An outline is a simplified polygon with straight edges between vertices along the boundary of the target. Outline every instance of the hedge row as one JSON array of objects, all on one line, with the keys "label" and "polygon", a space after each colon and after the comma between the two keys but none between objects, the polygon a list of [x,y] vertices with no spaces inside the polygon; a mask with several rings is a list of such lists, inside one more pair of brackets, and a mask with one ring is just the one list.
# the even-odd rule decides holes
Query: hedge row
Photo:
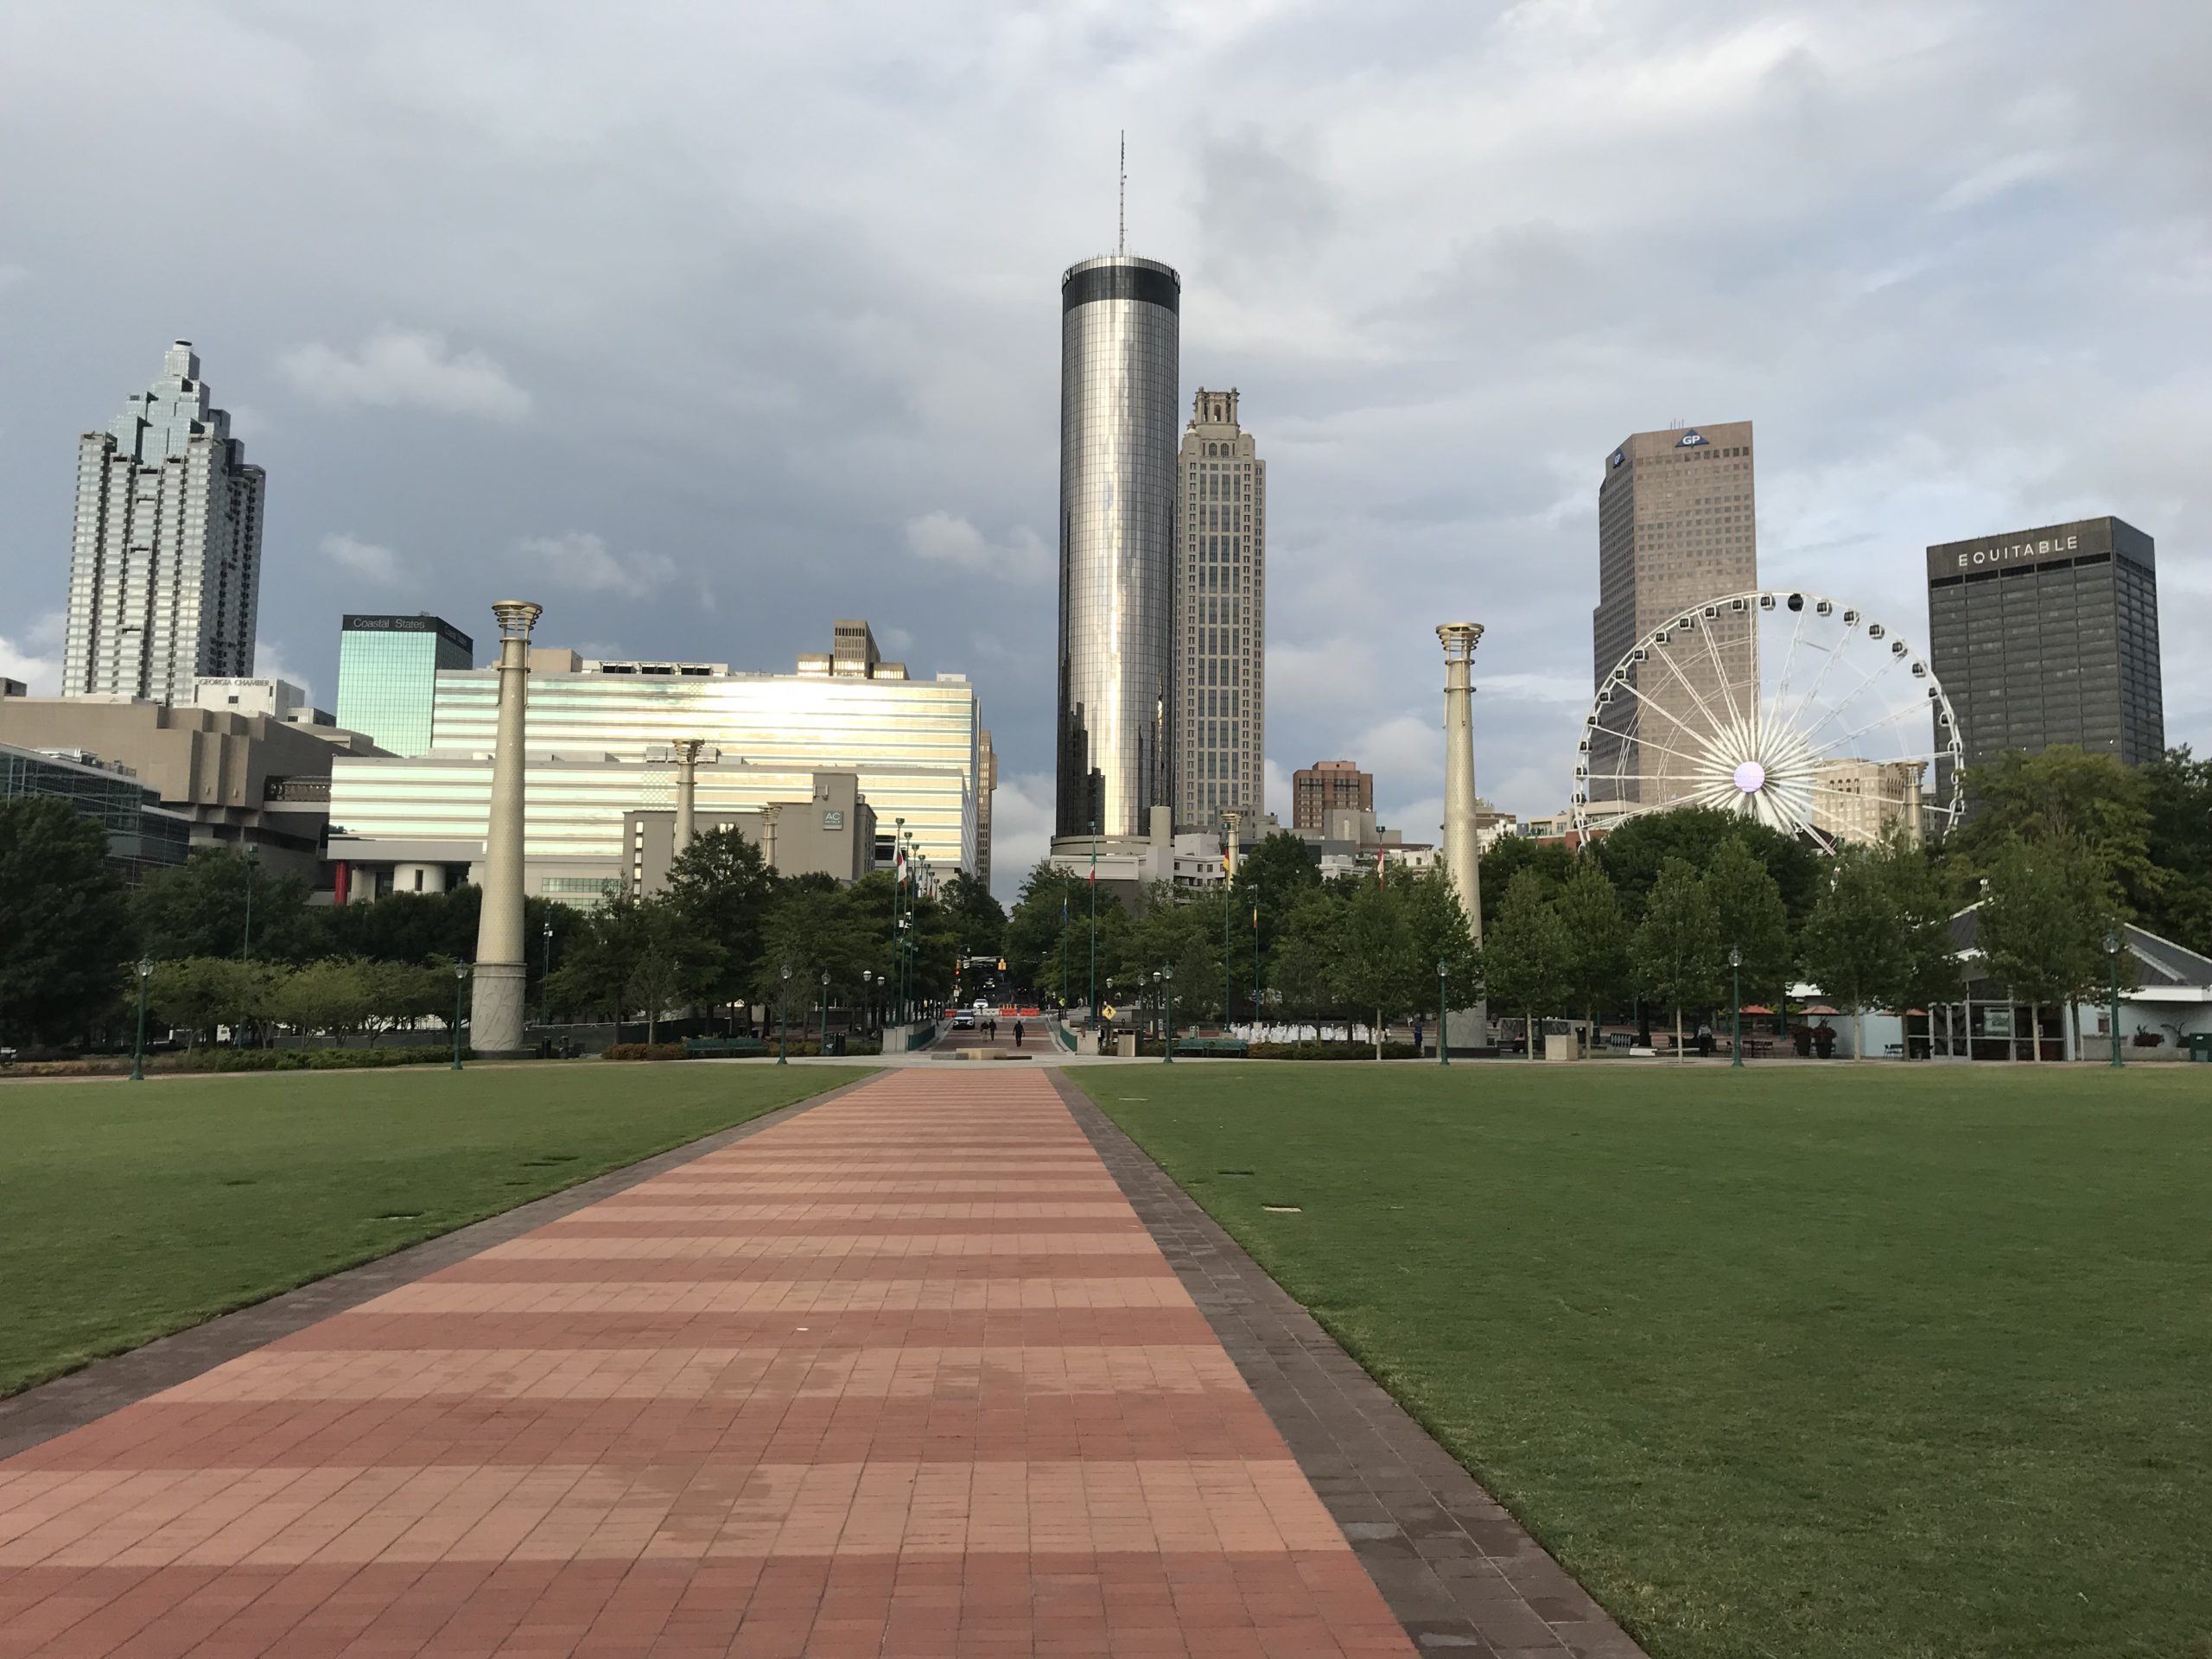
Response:
[{"label": "hedge row", "polygon": [[452,1049],[423,1045],[378,1048],[200,1049],[179,1057],[174,1070],[225,1072],[378,1068],[425,1064],[451,1065]]}]

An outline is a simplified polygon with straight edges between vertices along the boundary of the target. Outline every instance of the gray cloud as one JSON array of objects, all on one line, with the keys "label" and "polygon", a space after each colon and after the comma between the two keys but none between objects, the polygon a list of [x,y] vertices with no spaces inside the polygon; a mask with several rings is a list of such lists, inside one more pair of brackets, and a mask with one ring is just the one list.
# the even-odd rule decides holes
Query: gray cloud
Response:
[{"label": "gray cloud", "polygon": [[[1009,891],[1050,820],[1059,270],[1114,241],[1116,130],[1130,132],[1129,245],[1184,271],[1184,385],[1235,385],[1271,470],[1271,763],[1348,754],[1376,767],[1382,815],[1418,837],[1440,785],[1435,622],[1482,620],[1477,736],[1484,792],[1525,811],[1563,804],[1589,661],[1599,467],[1621,435],[1675,417],[1758,422],[1761,569],[1770,581],[1872,596],[1921,632],[1920,550],[1928,542],[2111,510],[2157,536],[2171,641],[2186,637],[2177,602],[2207,592],[2212,484],[2195,453],[2212,410],[2202,319],[2212,297],[2212,9],[2174,0],[2088,10],[2046,0],[1772,0],[1694,9],[1643,0],[1377,1],[1357,17],[1315,7],[848,7],[747,14],[702,4],[284,9],[240,0],[0,11],[0,175],[9,179],[0,327],[10,373],[0,571],[35,616],[65,596],[75,433],[105,424],[176,335],[194,339],[219,402],[255,410],[249,449],[270,475],[263,626],[330,683],[340,613],[372,573],[322,552],[330,527],[404,554],[381,602],[434,609],[482,635],[490,599],[535,575],[547,640],[781,668],[855,611],[911,635],[914,671],[969,671],[1004,758],[999,887]],[[144,166],[143,111],[182,102],[210,168],[116,214],[92,210]],[[2212,718],[2212,658],[2175,646],[2165,662],[2170,733],[2202,746]]]}]

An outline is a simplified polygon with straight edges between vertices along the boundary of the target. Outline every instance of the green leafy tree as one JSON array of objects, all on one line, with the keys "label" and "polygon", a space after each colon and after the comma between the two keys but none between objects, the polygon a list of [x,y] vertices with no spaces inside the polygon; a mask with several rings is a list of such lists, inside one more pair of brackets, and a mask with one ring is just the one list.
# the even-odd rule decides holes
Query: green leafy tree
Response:
[{"label": "green leafy tree", "polygon": [[1599,1007],[1618,1000],[1628,978],[1630,931],[1609,877],[1593,857],[1579,858],[1552,903],[1564,940],[1563,973],[1567,995],[1583,1011],[1590,1041],[1595,1043]]},{"label": "green leafy tree", "polygon": [[343,959],[326,959],[280,973],[273,984],[267,1012],[276,1021],[302,1033],[329,1033],[341,1047],[346,1034],[368,1024],[373,1013],[369,985],[358,962]]},{"label": "green leafy tree", "polygon": [[[946,913],[948,925],[959,937],[959,943],[974,956],[999,956],[1005,950],[1008,913],[983,885],[964,873],[956,873],[943,884],[936,898]],[[1034,982],[1024,981],[1023,985],[1034,989]]]},{"label": "green leafy tree", "polygon": [[231,848],[195,847],[183,867],[149,877],[132,899],[139,934],[148,952],[157,959],[232,956],[263,961],[300,962],[321,955],[326,938],[323,925],[307,910],[307,886],[297,877],[265,867],[261,861]]},{"label": "green leafy tree", "polygon": [[[1054,868],[1048,861],[1040,860],[1027,875],[1002,934],[1003,953],[1014,983],[1057,996],[1065,986],[1070,1006],[1080,1006],[1088,994],[1090,936],[1090,889],[1083,874]],[[1109,900],[1102,907],[1100,920],[1103,927],[1116,906]]]},{"label": "green leafy tree", "polygon": [[692,944],[688,959],[694,972],[686,990],[715,1005],[741,998],[757,976],[764,949],[764,930],[777,898],[778,881],[756,844],[727,825],[700,834],[671,863],[663,895],[676,928]]},{"label": "green leafy tree", "polygon": [[186,1031],[190,1045],[213,1042],[216,1027],[237,1020],[255,999],[254,969],[233,957],[195,957],[157,963],[148,988],[150,1008],[164,1025]]},{"label": "green leafy tree", "polygon": [[1420,962],[1418,942],[1397,891],[1389,885],[1358,880],[1340,912],[1334,976],[1340,1001],[1371,1018],[1376,1058],[1381,1059],[1385,1027],[1390,1021],[1425,1005],[1427,984],[1433,968]]},{"label": "green leafy tree", "polygon": [[1827,995],[1847,1005],[1853,1020],[1853,1056],[1866,1058],[1864,1011],[1898,983],[1906,969],[1896,886],[1878,848],[1847,843],[1829,861],[1829,880],[1804,928],[1801,947],[1805,974]]},{"label": "green leafy tree", "polygon": [[2159,892],[2133,899],[2139,921],[2151,931],[2202,953],[2212,954],[2212,760],[2199,760],[2183,746],[2139,769],[2148,817],[2145,840],[2148,856],[2164,874]]},{"label": "green leafy tree", "polygon": [[1777,1010],[1786,1008],[1789,987],[1795,975],[1796,963],[1788,911],[1772,873],[1740,836],[1732,836],[1715,849],[1706,869],[1707,887],[1717,912],[1724,956],[1732,948],[1741,953],[1740,982],[1752,991],[1754,1001],[1771,1001]]},{"label": "green leafy tree", "polygon": [[[381,899],[359,900],[317,912],[324,935],[324,949],[340,957],[420,964],[436,960],[467,961],[475,955],[480,913],[481,889],[465,883],[441,893],[395,892]],[[525,939],[536,941],[537,918],[527,918]],[[255,932],[259,935],[261,900],[257,889]],[[526,906],[543,910],[543,900],[525,900]]]},{"label": "green leafy tree", "polygon": [[1493,924],[1512,880],[1524,870],[1533,871],[1542,879],[1547,894],[1567,881],[1578,861],[1578,855],[1562,841],[1540,841],[1529,836],[1505,836],[1497,841],[1480,858],[1480,900],[1485,932]]},{"label": "green leafy tree", "polygon": [[454,1001],[454,976],[451,964],[365,960],[358,963],[367,1011],[363,1022],[375,1040],[400,1026],[413,1027],[424,1018],[448,1014]]},{"label": "green leafy tree", "polygon": [[1782,894],[1791,927],[1801,926],[1816,899],[1820,880],[1820,855],[1805,842],[1721,808],[1686,807],[1637,815],[1613,827],[1592,850],[1613,881],[1624,909],[1632,923],[1640,919],[1649,895],[1669,858],[1679,858],[1702,873],[1724,845],[1737,840],[1769,871]]},{"label": "green leafy tree", "polygon": [[1637,977],[1653,995],[1673,1009],[1676,1057],[1683,1055],[1684,1008],[1709,1006],[1719,997],[1726,947],[1720,938],[1720,918],[1701,873],[1685,858],[1669,855],[1662,861],[1653,881],[1631,941],[1631,961]]},{"label": "green leafy tree", "polygon": [[1343,913],[1351,894],[1338,883],[1307,888],[1295,899],[1282,929],[1269,969],[1276,1000],[1290,1024],[1312,1023],[1318,1042],[1323,1021],[1341,1017],[1344,1009],[1336,969]]},{"label": "green leafy tree", "polygon": [[[1393,885],[1413,933],[1413,951],[1427,974],[1426,995],[1432,999],[1440,995],[1444,1006],[1458,1010],[1470,1007],[1484,994],[1481,960],[1465,912],[1440,857],[1433,867],[1417,874],[1394,879]],[[1442,987],[1435,984],[1438,963],[1445,964]]]},{"label": "green leafy tree", "polygon": [[[2110,970],[2102,940],[2123,922],[2119,891],[2106,856],[2085,837],[2073,833],[2047,834],[2035,842],[2017,839],[1999,849],[1989,862],[1987,884],[1979,913],[1977,938],[1993,980],[2031,1006],[2031,1017],[2043,1005],[2063,1004],[2071,1012],[2083,997],[2095,997]],[[2033,1044],[2034,1058],[2041,1059],[2040,1040]],[[2078,1014],[2075,1051],[2079,1053]]]},{"label": "green leafy tree", "polygon": [[1262,976],[1298,901],[1321,886],[1318,868],[1306,842],[1292,831],[1280,830],[1260,840],[1239,861],[1238,885],[1245,895],[1246,926],[1249,930],[1251,912],[1256,907],[1258,945],[1262,963]]},{"label": "green leafy tree", "polygon": [[2165,873],[2150,859],[2151,789],[2146,777],[2111,754],[2087,753],[2075,745],[2056,745],[2033,754],[2012,750],[1965,772],[1964,784],[1973,815],[1947,839],[1946,849],[1969,875],[1986,874],[2012,841],[2078,840],[2096,854],[2130,903],[2153,901],[2165,885]]},{"label": "green leafy tree", "polygon": [[1526,1016],[1530,1058],[1539,1055],[1539,1022],[1562,1006],[1575,987],[1570,970],[1571,945],[1560,916],[1547,896],[1545,878],[1535,868],[1523,868],[1506,885],[1494,924],[1485,931],[1483,944],[1483,978],[1493,999],[1503,1007],[1521,1008]]},{"label": "green leafy tree", "polygon": [[1959,961],[1950,929],[1956,907],[1950,881],[1929,850],[1897,829],[1877,847],[1875,855],[1890,893],[1897,951],[1890,976],[1876,988],[1881,1000],[1903,1012],[1916,1006],[1929,1008],[1932,1041],[1935,1005],[1948,1003],[1960,989]]},{"label": "green leafy tree", "polygon": [[129,910],[119,883],[106,862],[106,837],[101,827],[57,798],[30,797],[0,801],[0,1037],[53,1040],[83,1033],[92,1019],[114,1001],[123,981],[122,963],[133,946]]}]

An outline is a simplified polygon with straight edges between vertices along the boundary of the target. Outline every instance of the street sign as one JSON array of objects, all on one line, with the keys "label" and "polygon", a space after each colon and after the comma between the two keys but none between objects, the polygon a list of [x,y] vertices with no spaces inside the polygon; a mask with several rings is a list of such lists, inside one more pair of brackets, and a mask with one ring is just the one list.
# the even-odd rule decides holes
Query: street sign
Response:
[{"label": "street sign", "polygon": [[1102,1018],[1109,1022],[1116,1017],[1116,1008],[1111,1004],[1103,1005],[1101,1011]]}]

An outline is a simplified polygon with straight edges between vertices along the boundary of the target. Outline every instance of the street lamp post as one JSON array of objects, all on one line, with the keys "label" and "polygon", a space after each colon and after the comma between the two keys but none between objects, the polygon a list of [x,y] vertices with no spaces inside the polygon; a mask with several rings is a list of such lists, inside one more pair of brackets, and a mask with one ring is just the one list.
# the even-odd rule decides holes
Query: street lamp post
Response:
[{"label": "street lamp post", "polygon": [[1095,818],[1090,821],[1091,841],[1090,878],[1090,975],[1089,1005],[1090,1022],[1095,1029],[1098,1019],[1097,976],[1096,963],[1097,949],[1097,910],[1096,900],[1097,824]]},{"label": "street lamp post", "polygon": [[1173,1063],[1173,1027],[1172,995],[1173,968],[1171,964],[1163,967],[1160,974],[1162,1001],[1162,1024],[1163,1050],[1166,1063]]},{"label": "street lamp post", "polygon": [[822,991],[821,1033],[817,1054],[824,1057],[828,1055],[827,1027],[830,997],[830,973],[825,969],[819,976]]},{"label": "street lamp post", "polygon": [[550,1027],[550,951],[554,929],[549,916],[543,925],[542,933],[543,944],[541,981],[541,1027]]},{"label": "street lamp post", "polygon": [[450,1069],[458,1071],[464,1069],[462,1052],[462,1023],[465,991],[469,971],[469,964],[463,963],[455,964],[455,1001],[453,1029],[454,1049]]},{"label": "street lamp post", "polygon": [[779,1065],[787,1065],[787,1002],[789,984],[793,970],[787,962],[781,964],[779,990]]},{"label": "street lamp post", "polygon": [[1740,969],[1742,958],[1739,947],[1732,946],[1728,956],[1732,972],[1732,1069],[1740,1069],[1743,1064],[1741,1023]]},{"label": "street lamp post", "polygon": [[1440,999],[1440,1016],[1438,1028],[1439,1062],[1440,1065],[1449,1065],[1448,1046],[1448,961],[1440,957],[1437,964]]},{"label": "street lamp post", "polygon": [[244,923],[241,955],[241,961],[251,961],[251,907],[259,861],[257,848],[249,849],[247,855]]},{"label": "street lamp post", "polygon": [[148,1001],[148,986],[155,965],[149,957],[142,957],[136,965],[138,986],[137,1033],[132,1068],[129,1077],[132,1081],[143,1081]]},{"label": "street lamp post", "polygon": [[2119,1069],[2124,1065],[2120,1026],[2118,965],[2121,940],[2116,931],[2107,931],[2102,944],[2108,958],[2109,986],[2110,1067]]},{"label": "street lamp post", "polygon": [[874,1021],[874,978],[872,969],[864,969],[862,973],[863,982],[863,1001],[865,1012],[864,1018],[868,1029],[873,1031]]}]

